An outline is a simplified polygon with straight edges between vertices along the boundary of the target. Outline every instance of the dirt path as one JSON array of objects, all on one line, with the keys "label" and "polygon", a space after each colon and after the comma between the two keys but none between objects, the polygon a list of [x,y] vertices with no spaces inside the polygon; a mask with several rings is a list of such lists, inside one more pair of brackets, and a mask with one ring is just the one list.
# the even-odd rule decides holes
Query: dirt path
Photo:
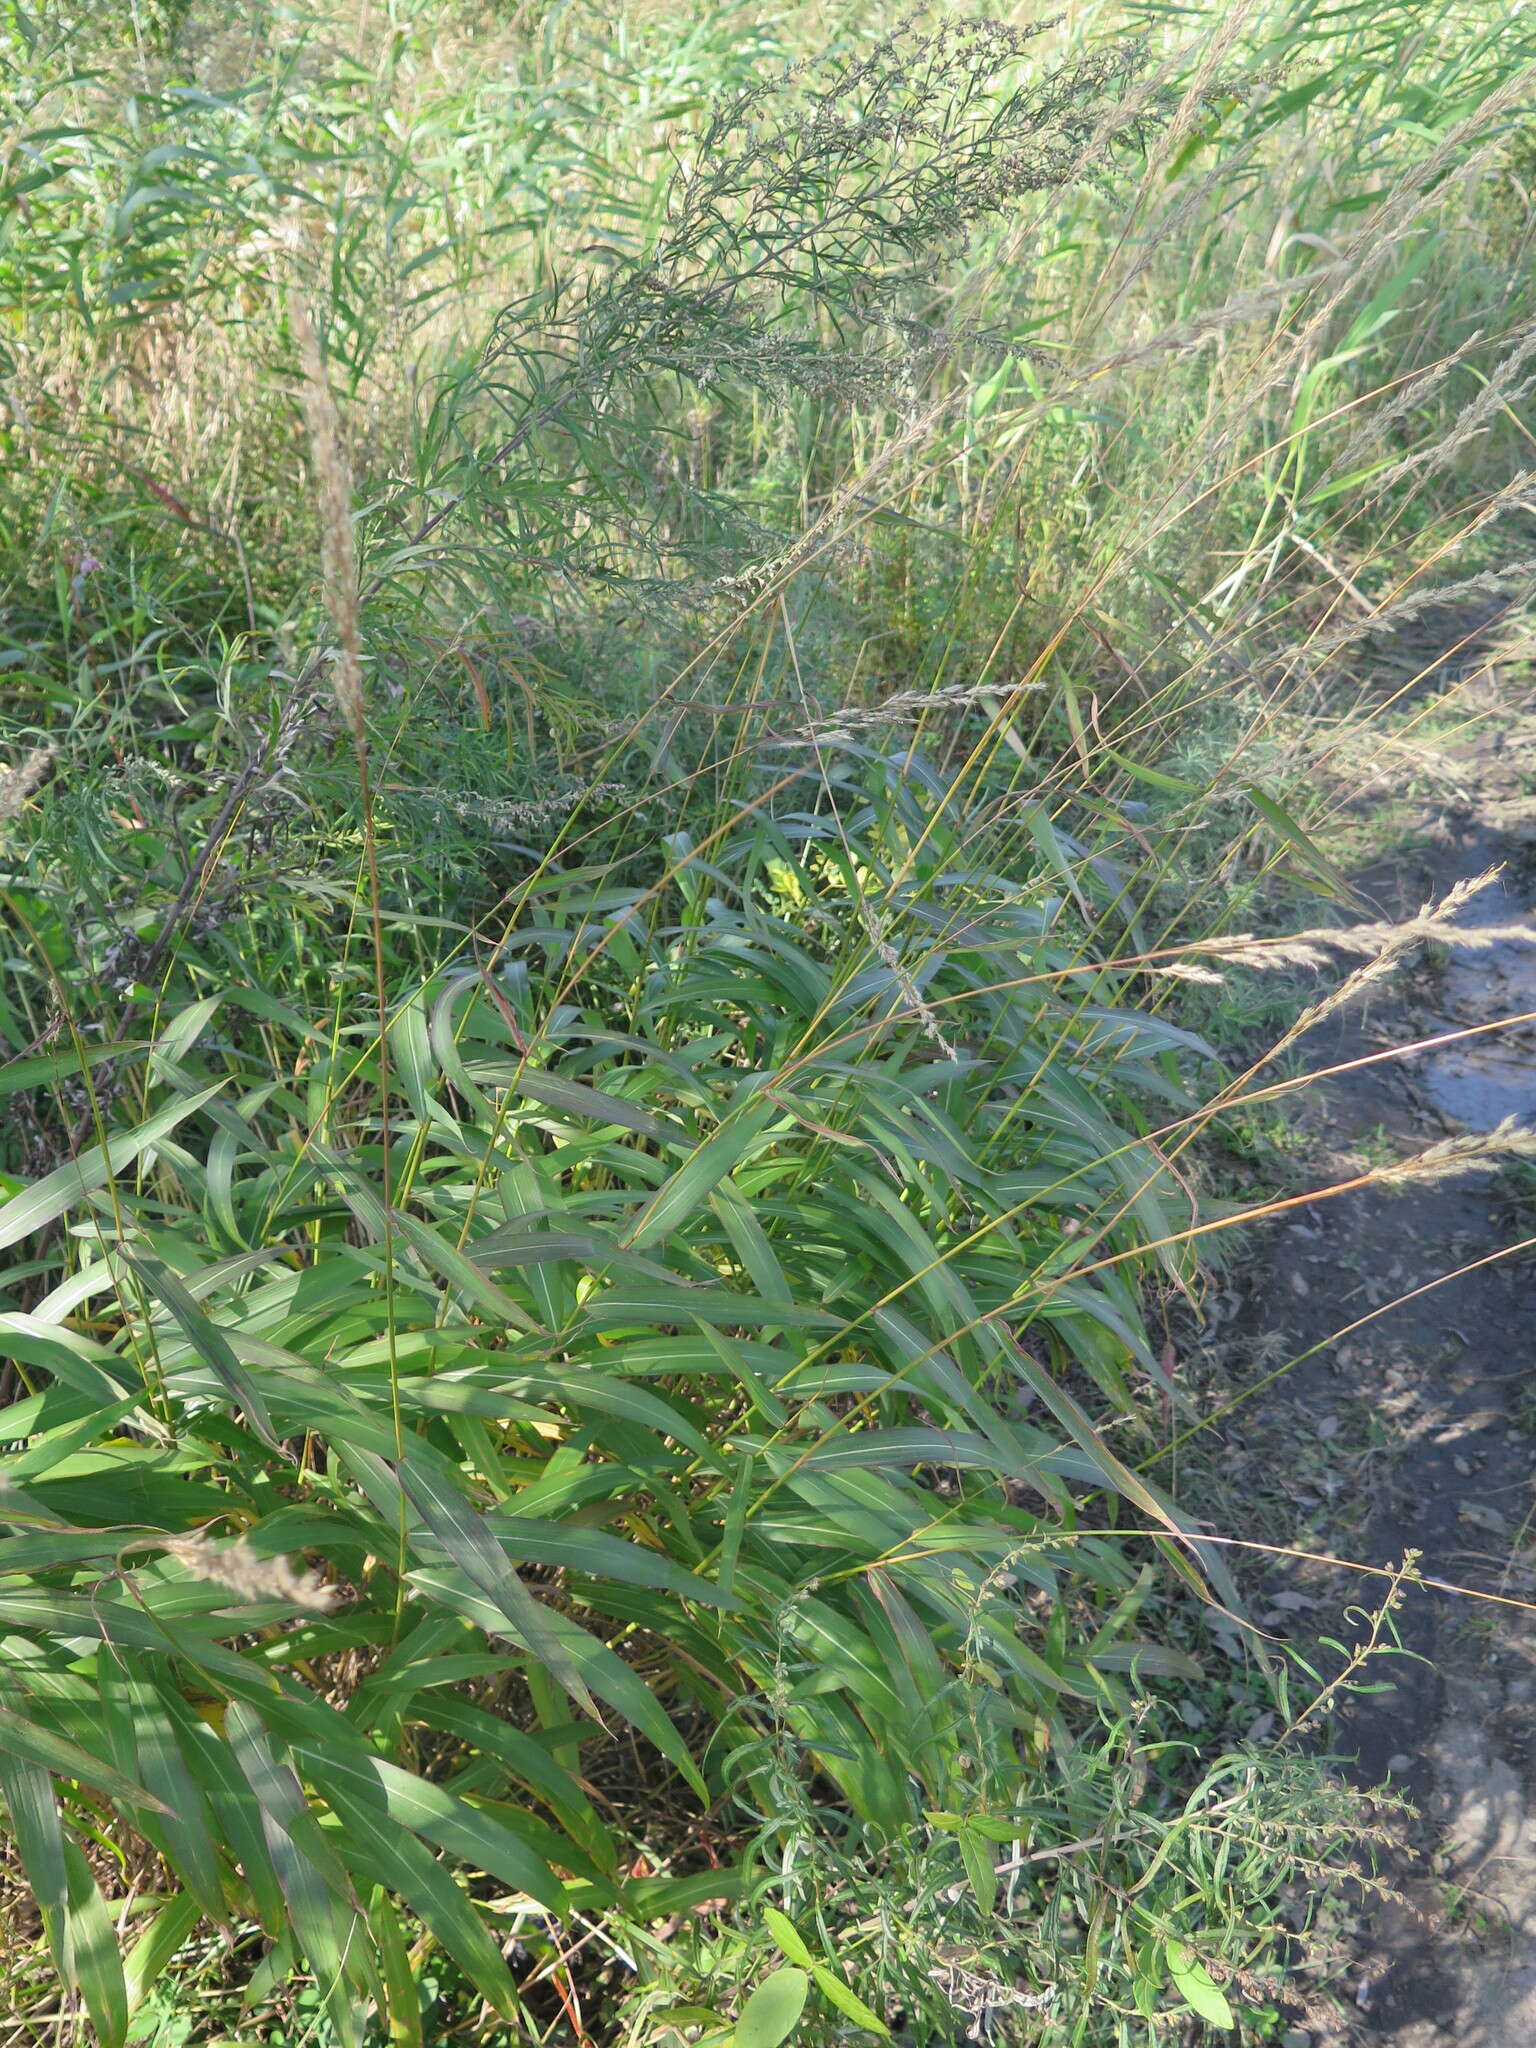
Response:
[{"label": "dirt path", "polygon": [[[1242,1287],[1228,1291],[1227,1352],[1250,1346],[1249,1368],[1300,1360],[1239,1416],[1228,1479],[1238,1488],[1284,1470],[1287,1505],[1270,1520],[1279,1541],[1389,1567],[1418,1550],[1423,1574],[1529,1601],[1536,1593],[1536,1262],[1510,1247],[1536,1233],[1536,1204],[1519,1212],[1489,1174],[1310,1207],[1274,1233]],[[1301,2042],[1388,2042],[1410,2048],[1536,2048],[1536,1615],[1413,1588],[1401,1614],[1402,1641],[1422,1662],[1393,1657],[1367,1674],[1395,1690],[1347,1703],[1331,1737],[1366,1786],[1390,1780],[1409,1795],[1421,1818],[1401,1826],[1388,1871],[1405,1900],[1375,1906],[1357,1937],[1350,2027],[1287,2036]],[[1486,1130],[1511,1113],[1536,1127],[1536,1027],[1525,1025],[1407,1061],[1388,1061],[1319,1086],[1303,1111],[1313,1169],[1329,1179],[1463,1130]],[[1498,864],[1505,872],[1465,910],[1467,925],[1536,921],[1536,750],[1510,749],[1507,736],[1468,748],[1461,781],[1468,800],[1426,832],[1414,853],[1360,878],[1382,910],[1401,915]],[[1506,945],[1489,952],[1458,949],[1361,1013],[1330,1019],[1305,1045],[1306,1065],[1319,1069],[1440,1032],[1536,1012],[1536,946]],[[1276,1571],[1270,1626],[1335,1632],[1344,1601],[1374,1603],[1380,1585],[1308,1565]]]}]

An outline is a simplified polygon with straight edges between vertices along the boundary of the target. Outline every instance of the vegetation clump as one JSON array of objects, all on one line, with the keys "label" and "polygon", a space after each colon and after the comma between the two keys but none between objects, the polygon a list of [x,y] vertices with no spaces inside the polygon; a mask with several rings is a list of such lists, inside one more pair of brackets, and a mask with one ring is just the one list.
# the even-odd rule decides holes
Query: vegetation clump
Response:
[{"label": "vegetation clump", "polygon": [[[1380,1827],[1301,1737],[1364,1666],[1298,1674],[1249,1627],[1221,1544],[1179,1502],[1178,1449],[1203,1427],[1175,1341],[1231,1213],[1205,1189],[1198,1141],[1286,1093],[1297,1037],[1444,928],[1461,899],[1396,928],[1367,917],[1316,832],[1348,735],[1414,717],[1351,667],[1370,637],[1468,594],[1530,597],[1520,402],[1530,345],[1521,102],[1530,31],[1477,0],[1315,12],[1284,0],[1171,16],[1119,6],[1057,21],[573,7],[544,16],[461,0],[181,0],[157,6],[6,9],[0,265],[0,919],[13,972],[0,996],[0,1760],[11,2038],[137,2043],[597,2040],[659,2048],[876,2038],[1110,2044],[1280,2032],[1338,1971],[1305,1903]],[[1329,971],[1350,975],[1251,1051],[1257,970]],[[1512,1129],[1362,1177],[1456,1172],[1522,1146]]]}]

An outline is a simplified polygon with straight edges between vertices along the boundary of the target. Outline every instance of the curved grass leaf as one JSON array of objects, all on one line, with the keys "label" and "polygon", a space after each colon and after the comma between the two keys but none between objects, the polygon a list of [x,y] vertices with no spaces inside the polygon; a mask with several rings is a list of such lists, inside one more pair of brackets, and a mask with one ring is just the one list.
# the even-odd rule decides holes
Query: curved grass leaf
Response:
[{"label": "curved grass leaf", "polygon": [[163,1814],[169,1811],[165,1804],[133,1779],[74,1742],[0,1704],[0,1749],[60,1776],[90,1786],[136,1810]]},{"label": "curved grass leaf", "polygon": [[0,1249],[8,1248],[62,1217],[85,1197],[96,1192],[213,1100],[225,1085],[221,1080],[185,1098],[177,1098],[130,1131],[113,1135],[106,1144],[90,1147],[77,1158],[0,1202]]}]

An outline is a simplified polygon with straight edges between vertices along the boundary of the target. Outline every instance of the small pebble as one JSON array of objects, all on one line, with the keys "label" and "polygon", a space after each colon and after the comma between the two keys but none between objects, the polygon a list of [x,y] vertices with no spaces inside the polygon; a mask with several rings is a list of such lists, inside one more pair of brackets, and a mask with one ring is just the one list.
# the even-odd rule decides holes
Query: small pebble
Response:
[{"label": "small pebble", "polygon": [[1290,2028],[1281,2037],[1280,2048],[1312,2048],[1313,2036],[1309,2031],[1303,2028]]},{"label": "small pebble", "polygon": [[1389,1758],[1387,1767],[1389,1772],[1394,1775],[1401,1775],[1411,1769],[1413,1760],[1407,1753],[1399,1752]]},{"label": "small pebble", "polygon": [[1463,1457],[1458,1456],[1453,1461],[1455,1471],[1462,1477],[1470,1477],[1473,1469],[1469,1461]]}]

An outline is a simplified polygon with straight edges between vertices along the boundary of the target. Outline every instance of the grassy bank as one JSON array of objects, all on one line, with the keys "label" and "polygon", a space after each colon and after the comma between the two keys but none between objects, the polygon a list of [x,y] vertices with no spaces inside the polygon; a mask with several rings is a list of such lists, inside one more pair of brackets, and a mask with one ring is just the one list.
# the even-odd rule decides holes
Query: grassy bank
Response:
[{"label": "grassy bank", "polygon": [[882,2032],[1103,2044],[1279,2033],[1327,1976],[1304,1901],[1361,1827],[1358,1808],[1287,1737],[1310,1701],[1229,1617],[1231,1587],[1167,1489],[1164,1450],[1193,1420],[1170,1363],[1165,1316],[1220,1238],[1197,1141],[1278,1072],[1223,1063],[1264,1009],[1263,951],[1220,957],[1231,932],[1355,913],[1317,831],[1413,732],[1415,674],[1382,680],[1395,629],[1520,607],[1530,595],[1530,29],[1518,7],[1092,7],[983,25],[794,6],[787,11],[163,3],[6,11],[0,353],[0,908],[12,970],[0,999],[4,1412],[0,1786],[9,1815],[7,1983],[18,2043],[70,2024],[103,2041],[835,2040]]}]

